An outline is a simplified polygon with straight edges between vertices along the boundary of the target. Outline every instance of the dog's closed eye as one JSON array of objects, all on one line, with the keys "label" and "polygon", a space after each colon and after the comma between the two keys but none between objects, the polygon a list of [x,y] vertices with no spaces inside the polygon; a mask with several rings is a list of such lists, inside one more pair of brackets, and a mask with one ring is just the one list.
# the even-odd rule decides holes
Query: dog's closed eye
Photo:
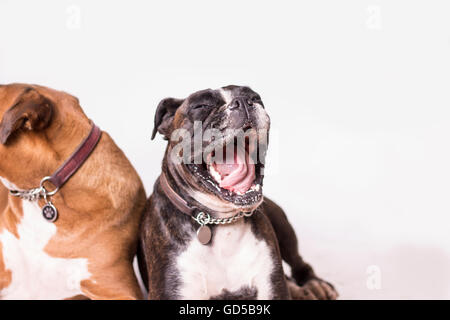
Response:
[{"label": "dog's closed eye", "polygon": [[206,108],[204,109],[212,107],[211,105],[207,104],[197,104],[199,105],[195,105],[191,108],[195,110],[197,109],[201,109]]}]

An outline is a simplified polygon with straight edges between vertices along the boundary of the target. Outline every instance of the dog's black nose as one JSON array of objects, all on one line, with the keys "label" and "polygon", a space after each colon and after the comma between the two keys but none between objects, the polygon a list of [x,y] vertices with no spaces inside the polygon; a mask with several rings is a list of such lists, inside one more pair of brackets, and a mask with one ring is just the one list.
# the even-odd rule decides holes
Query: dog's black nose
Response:
[{"label": "dog's black nose", "polygon": [[244,97],[236,97],[238,98],[234,98],[230,104],[230,108],[231,110],[235,109],[239,109],[238,108],[244,111],[248,120],[250,120],[250,118],[249,107],[253,104],[251,100],[247,99]]}]

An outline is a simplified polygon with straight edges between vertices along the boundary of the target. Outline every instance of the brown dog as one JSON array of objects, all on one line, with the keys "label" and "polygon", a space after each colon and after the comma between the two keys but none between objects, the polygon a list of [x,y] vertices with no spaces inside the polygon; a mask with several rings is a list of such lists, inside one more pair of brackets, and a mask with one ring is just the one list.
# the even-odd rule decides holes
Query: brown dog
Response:
[{"label": "brown dog", "polygon": [[[105,299],[136,299],[142,296],[132,266],[141,214],[145,201],[145,190],[136,172],[121,150],[116,145],[107,133],[103,132],[95,148],[81,167],[56,194],[46,201],[41,198],[31,201],[8,194],[5,188],[0,187],[0,299],[53,299],[76,298]],[[92,125],[80,107],[78,99],[66,93],[35,85],[14,84],[0,86],[0,178],[5,187],[14,192],[38,187],[42,178],[50,175],[70,157],[91,131]],[[50,200],[60,214],[55,222],[45,221],[41,207]]]}]

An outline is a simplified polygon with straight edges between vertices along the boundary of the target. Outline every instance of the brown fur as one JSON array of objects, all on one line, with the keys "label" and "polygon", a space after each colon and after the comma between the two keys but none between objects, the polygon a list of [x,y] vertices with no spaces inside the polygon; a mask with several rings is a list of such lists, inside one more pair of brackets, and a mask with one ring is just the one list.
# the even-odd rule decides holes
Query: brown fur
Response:
[{"label": "brown fur", "polygon": [[[89,262],[89,271],[92,275],[89,280],[82,281],[81,288],[86,297],[93,299],[131,299],[142,298],[132,267],[132,260],[134,256],[140,218],[145,201],[145,190],[136,172],[123,153],[105,131],[95,150],[81,168],[52,199],[60,214],[56,222],[57,232],[44,249],[50,256],[62,258],[87,258]],[[9,136],[5,138],[5,144],[0,144],[0,175],[23,189],[37,187],[42,178],[52,173],[69,157],[90,131],[91,126],[77,99],[66,93],[35,85],[14,84],[0,87],[0,116],[4,116],[23,96],[24,92],[32,93],[33,100],[49,102],[52,109],[51,120],[38,118],[39,121],[49,121],[49,125],[39,126],[37,122],[17,123]],[[0,200],[0,233],[4,228],[14,232],[15,227],[20,221],[22,214],[18,199],[9,197],[9,202],[5,205],[5,196],[2,188]],[[8,285],[7,278],[3,277],[3,259],[0,254],[0,289]]]},{"label": "brown fur", "polygon": [[12,277],[11,274],[11,270],[7,270],[5,267],[3,260],[2,248],[2,244],[0,242],[0,290],[8,286],[11,282]]}]

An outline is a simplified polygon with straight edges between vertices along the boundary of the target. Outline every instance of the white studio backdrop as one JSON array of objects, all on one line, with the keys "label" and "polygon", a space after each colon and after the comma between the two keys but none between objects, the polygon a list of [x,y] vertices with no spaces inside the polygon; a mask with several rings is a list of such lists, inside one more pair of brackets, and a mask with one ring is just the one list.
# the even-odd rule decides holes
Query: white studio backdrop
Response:
[{"label": "white studio backdrop", "polygon": [[306,260],[311,262],[319,274],[336,285],[342,298],[356,299],[387,298],[450,298],[450,168],[450,36],[449,1],[396,1],[390,0],[312,1],[35,1],[0,0],[0,83],[21,82],[41,84],[72,93],[78,97],[86,113],[114,138],[138,170],[149,194],[159,173],[165,145],[163,139],[150,140],[154,112],[159,101],[167,96],[184,97],[197,90],[231,84],[248,85],[261,94],[272,120],[272,136],[265,183],[265,194],[278,202],[286,211],[299,236],[301,252]]}]

